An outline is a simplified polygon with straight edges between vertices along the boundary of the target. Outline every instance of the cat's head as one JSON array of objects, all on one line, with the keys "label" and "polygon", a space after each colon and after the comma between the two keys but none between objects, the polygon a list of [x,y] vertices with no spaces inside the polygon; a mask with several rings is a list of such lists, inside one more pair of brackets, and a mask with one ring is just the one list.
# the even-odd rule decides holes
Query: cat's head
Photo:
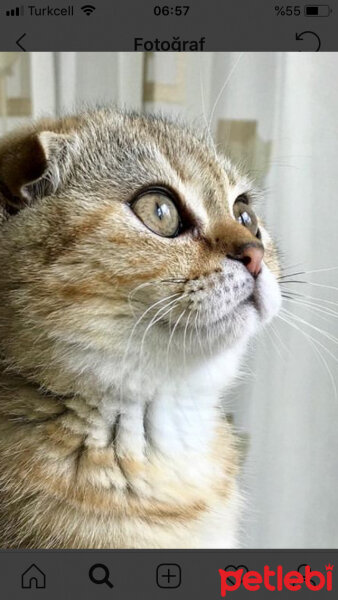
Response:
[{"label": "cat's head", "polygon": [[56,121],[45,121],[4,138],[0,143],[0,191],[3,219],[0,231],[0,299],[3,307],[0,328],[2,350],[8,361],[33,374],[54,369],[64,361],[82,366],[119,357],[134,356],[134,361],[145,358],[144,369],[155,356],[159,363],[165,358],[181,363],[242,345],[257,329],[275,315],[280,305],[280,291],[275,277],[278,273],[277,255],[269,235],[256,215],[253,203],[255,193],[250,182],[201,138],[180,125],[158,118],[100,110]]}]

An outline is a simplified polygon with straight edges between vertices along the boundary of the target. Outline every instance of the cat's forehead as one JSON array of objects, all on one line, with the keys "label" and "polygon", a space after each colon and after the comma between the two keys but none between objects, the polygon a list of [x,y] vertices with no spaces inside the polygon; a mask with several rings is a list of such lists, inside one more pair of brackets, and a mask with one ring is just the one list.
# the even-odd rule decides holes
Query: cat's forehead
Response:
[{"label": "cat's forehead", "polygon": [[156,184],[166,185],[173,189],[187,206],[203,221],[216,220],[230,213],[236,197],[250,190],[251,184],[229,160],[216,153],[214,146],[207,137],[189,129],[181,123],[175,123],[156,117],[143,117],[139,115],[118,115],[111,113],[99,116],[96,122],[90,123],[91,143],[86,144],[87,152],[97,154],[101,159],[101,163],[106,163],[106,169],[120,181],[121,189],[124,185],[128,187],[129,193],[133,194],[140,188]]}]

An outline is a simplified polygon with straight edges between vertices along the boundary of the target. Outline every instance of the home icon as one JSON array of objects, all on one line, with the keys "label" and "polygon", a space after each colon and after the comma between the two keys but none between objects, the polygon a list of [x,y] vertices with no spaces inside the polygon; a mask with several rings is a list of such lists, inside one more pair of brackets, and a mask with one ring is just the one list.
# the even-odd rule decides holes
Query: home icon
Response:
[{"label": "home icon", "polygon": [[21,586],[24,589],[46,589],[46,577],[44,573],[33,563],[22,575],[22,579]]}]

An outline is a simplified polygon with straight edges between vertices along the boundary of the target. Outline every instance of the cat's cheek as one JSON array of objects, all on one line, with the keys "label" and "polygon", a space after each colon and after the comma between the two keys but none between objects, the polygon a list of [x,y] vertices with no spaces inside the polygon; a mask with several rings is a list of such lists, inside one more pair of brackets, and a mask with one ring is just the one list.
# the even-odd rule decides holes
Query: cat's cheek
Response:
[{"label": "cat's cheek", "polygon": [[265,324],[272,320],[273,317],[277,315],[281,307],[282,298],[279,285],[275,277],[265,264],[263,263],[261,272],[257,279],[254,294],[254,298],[257,309],[261,319],[261,322]]}]

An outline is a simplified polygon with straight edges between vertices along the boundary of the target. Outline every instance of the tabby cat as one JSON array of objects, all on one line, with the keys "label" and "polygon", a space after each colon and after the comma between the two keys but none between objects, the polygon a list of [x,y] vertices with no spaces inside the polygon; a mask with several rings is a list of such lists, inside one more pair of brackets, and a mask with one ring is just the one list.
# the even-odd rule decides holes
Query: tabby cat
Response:
[{"label": "tabby cat", "polygon": [[273,243],[251,206],[255,195],[250,181],[217,152],[205,137],[165,118],[99,109],[56,120],[45,119],[0,139],[0,355],[0,548],[218,548],[235,546],[240,497],[236,480],[238,461],[236,438],[222,412],[221,395],[234,378],[249,339],[278,312],[281,297],[276,277],[279,265]]}]

